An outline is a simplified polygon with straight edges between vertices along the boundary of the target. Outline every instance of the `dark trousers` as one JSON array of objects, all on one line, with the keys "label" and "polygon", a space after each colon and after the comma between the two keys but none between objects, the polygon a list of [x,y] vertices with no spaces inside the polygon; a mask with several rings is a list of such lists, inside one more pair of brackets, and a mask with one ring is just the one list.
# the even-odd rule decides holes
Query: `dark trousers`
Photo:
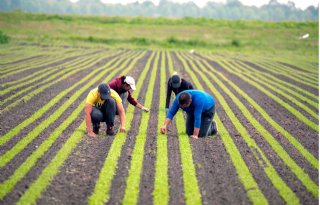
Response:
[{"label": "dark trousers", "polygon": [[[201,116],[201,122],[199,134],[198,138],[199,137],[205,137],[211,135],[211,134],[213,131],[212,121],[215,114],[215,105],[207,111],[203,112]],[[192,135],[193,135],[194,129],[194,120],[195,122],[194,113],[192,109],[190,113],[187,113],[186,126],[186,131],[189,136]]]},{"label": "dark trousers", "polygon": [[99,125],[100,122],[106,122],[107,125],[112,127],[113,125],[114,127],[114,119],[117,111],[115,99],[111,98],[107,100],[105,100],[105,101],[101,108],[93,107],[93,109],[91,113],[91,118],[93,125]]}]

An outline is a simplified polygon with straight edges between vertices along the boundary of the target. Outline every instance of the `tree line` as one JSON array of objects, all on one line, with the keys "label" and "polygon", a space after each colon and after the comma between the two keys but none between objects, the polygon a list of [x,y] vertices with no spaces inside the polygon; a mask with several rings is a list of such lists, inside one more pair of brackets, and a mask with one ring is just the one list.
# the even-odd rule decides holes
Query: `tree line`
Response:
[{"label": "tree line", "polygon": [[159,4],[157,5],[150,1],[145,1],[141,3],[137,2],[131,3],[125,5],[119,4],[107,4],[103,3],[99,0],[80,0],[74,4],[68,0],[0,0],[0,11],[10,12],[18,10],[26,12],[38,13],[61,14],[71,14],[109,16],[137,16],[160,17],[171,17],[175,18],[192,17],[197,17],[227,19],[255,20],[274,21],[318,21],[319,6],[310,6],[305,9],[300,9],[295,6],[294,2],[290,1],[286,4],[279,3],[277,0],[270,0],[269,3],[260,7],[243,5],[239,0],[229,0],[225,3],[208,2],[204,7],[200,8],[194,2],[181,3],[177,3],[166,0],[160,0]]}]

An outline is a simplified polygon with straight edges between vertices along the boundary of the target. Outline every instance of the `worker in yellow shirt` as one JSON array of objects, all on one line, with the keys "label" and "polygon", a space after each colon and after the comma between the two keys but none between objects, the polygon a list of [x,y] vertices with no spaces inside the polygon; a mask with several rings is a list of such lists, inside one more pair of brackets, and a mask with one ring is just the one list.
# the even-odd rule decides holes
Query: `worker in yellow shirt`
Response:
[{"label": "worker in yellow shirt", "polygon": [[85,117],[87,129],[87,133],[89,137],[95,137],[99,132],[100,126],[100,122],[106,122],[107,127],[106,134],[109,135],[115,135],[114,126],[114,119],[117,112],[120,117],[120,132],[126,132],[125,125],[125,121],[126,119],[124,110],[121,99],[117,92],[111,89],[108,84],[100,84],[98,87],[90,91],[87,97],[85,108]]}]

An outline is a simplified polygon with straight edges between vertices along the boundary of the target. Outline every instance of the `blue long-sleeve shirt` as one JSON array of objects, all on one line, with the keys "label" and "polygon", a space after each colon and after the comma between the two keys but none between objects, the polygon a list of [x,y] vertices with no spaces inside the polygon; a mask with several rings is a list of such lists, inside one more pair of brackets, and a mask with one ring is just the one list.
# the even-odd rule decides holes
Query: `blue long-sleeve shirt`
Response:
[{"label": "blue long-sleeve shirt", "polygon": [[[189,113],[193,112],[194,114],[195,119],[194,126],[196,128],[200,128],[201,122],[201,118],[202,112],[208,111],[214,104],[215,106],[215,102],[212,96],[203,91],[197,90],[186,90],[184,91],[179,93],[176,97],[169,112],[168,112],[166,117],[172,120],[175,115],[179,109],[180,108]],[[180,107],[178,100],[180,95],[185,92],[189,93],[191,95],[192,101],[192,102],[189,107],[184,108]]]}]

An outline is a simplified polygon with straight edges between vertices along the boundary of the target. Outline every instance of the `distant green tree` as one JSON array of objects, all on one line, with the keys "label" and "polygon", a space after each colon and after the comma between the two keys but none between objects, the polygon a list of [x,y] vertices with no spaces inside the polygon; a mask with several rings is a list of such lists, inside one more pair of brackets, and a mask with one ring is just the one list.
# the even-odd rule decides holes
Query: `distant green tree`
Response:
[{"label": "distant green tree", "polygon": [[276,0],[271,0],[266,4],[260,7],[250,6],[243,5],[239,0],[227,0],[225,4],[223,3],[208,2],[203,8],[199,8],[195,3],[191,2],[179,4],[168,0],[160,0],[159,5],[155,5],[150,1],[146,1],[142,3],[136,2],[125,5],[119,4],[105,4],[98,0],[80,0],[76,3],[73,3],[68,0],[0,0],[0,11],[10,11],[19,10],[29,12],[59,14],[73,14],[96,15],[123,16],[151,16],[176,17],[180,18],[187,17],[200,17],[211,18],[234,19],[259,20],[276,21],[289,21],[287,20],[300,21],[313,20],[317,21],[319,17],[319,7],[311,6],[303,10],[296,7],[293,1],[289,0],[287,4],[280,3]]}]

